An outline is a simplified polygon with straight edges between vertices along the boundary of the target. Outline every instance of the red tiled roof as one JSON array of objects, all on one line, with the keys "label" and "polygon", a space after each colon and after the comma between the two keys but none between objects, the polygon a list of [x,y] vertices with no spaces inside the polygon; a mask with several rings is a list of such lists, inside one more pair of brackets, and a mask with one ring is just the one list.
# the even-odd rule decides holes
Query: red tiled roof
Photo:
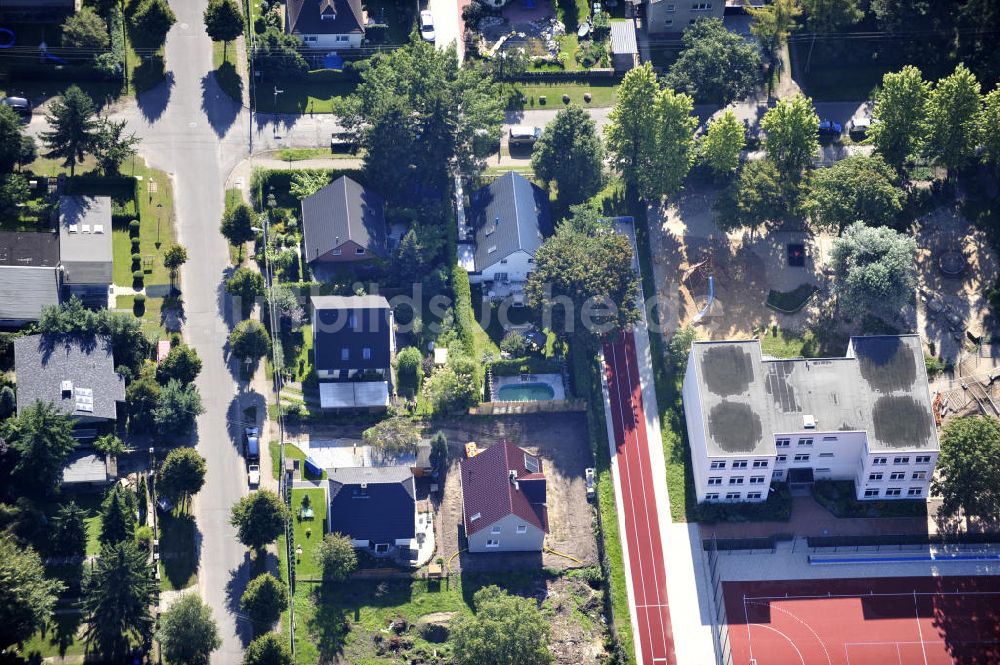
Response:
[{"label": "red tiled roof", "polygon": [[[463,491],[465,529],[467,537],[490,526],[503,517],[513,514],[548,533],[547,512],[544,500],[544,477],[541,459],[508,442],[496,443],[474,457],[461,460],[461,479]],[[540,492],[532,491],[530,499],[522,487],[516,487],[509,479],[509,470],[514,470],[517,480],[526,479],[533,485],[540,486]],[[537,471],[526,469],[526,460],[537,462]],[[478,514],[475,520],[469,519]]]}]

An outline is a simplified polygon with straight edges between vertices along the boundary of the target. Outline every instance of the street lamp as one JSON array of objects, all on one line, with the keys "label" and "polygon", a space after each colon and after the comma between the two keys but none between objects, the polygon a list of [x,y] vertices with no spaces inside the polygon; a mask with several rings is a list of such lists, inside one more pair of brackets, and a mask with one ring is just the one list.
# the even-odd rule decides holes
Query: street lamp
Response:
[{"label": "street lamp", "polygon": [[[275,117],[278,113],[277,104],[277,96],[283,93],[284,91],[277,88],[276,84],[274,87],[274,99],[273,106]],[[273,136],[277,139],[277,116],[274,121],[273,130]]]},{"label": "street lamp", "polygon": [[163,203],[157,203],[156,207],[157,209],[157,239],[155,245],[158,250],[161,246],[160,235],[160,227],[161,223]]}]

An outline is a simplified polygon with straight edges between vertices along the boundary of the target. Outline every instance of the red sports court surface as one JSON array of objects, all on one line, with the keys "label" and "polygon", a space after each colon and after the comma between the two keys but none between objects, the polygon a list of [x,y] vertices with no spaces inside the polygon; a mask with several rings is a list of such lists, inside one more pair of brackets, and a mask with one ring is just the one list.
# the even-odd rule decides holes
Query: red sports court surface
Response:
[{"label": "red sports court surface", "polygon": [[1000,577],[913,577],[905,578],[843,579],[723,583],[733,665],[784,665],[995,665],[1000,663]]},{"label": "red sports court surface", "polygon": [[625,519],[624,536],[629,558],[629,573],[634,591],[636,619],[639,634],[634,637],[641,650],[643,665],[672,665],[676,663],[667,597],[665,572],[643,407],[635,342],[632,333],[626,333],[604,344],[605,368],[607,376],[618,473],[621,486]]}]

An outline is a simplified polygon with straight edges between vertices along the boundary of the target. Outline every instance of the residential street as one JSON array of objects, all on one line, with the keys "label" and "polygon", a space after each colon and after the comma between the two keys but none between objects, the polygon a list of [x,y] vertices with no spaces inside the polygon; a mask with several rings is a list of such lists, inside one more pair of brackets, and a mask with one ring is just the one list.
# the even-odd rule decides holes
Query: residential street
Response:
[{"label": "residential street", "polygon": [[447,48],[453,41],[457,46],[459,61],[464,60],[464,43],[461,33],[461,7],[467,4],[469,0],[428,0],[427,8],[432,12],[436,36],[435,44],[439,48]]}]

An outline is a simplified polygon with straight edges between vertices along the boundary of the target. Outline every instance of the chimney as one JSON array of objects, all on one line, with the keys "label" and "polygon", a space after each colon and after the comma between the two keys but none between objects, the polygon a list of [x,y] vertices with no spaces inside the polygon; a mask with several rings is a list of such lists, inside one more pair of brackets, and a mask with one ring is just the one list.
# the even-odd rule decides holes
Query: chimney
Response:
[{"label": "chimney", "polygon": [[515,489],[519,489],[519,484],[517,478],[517,474],[516,470],[509,470],[509,480]]}]

